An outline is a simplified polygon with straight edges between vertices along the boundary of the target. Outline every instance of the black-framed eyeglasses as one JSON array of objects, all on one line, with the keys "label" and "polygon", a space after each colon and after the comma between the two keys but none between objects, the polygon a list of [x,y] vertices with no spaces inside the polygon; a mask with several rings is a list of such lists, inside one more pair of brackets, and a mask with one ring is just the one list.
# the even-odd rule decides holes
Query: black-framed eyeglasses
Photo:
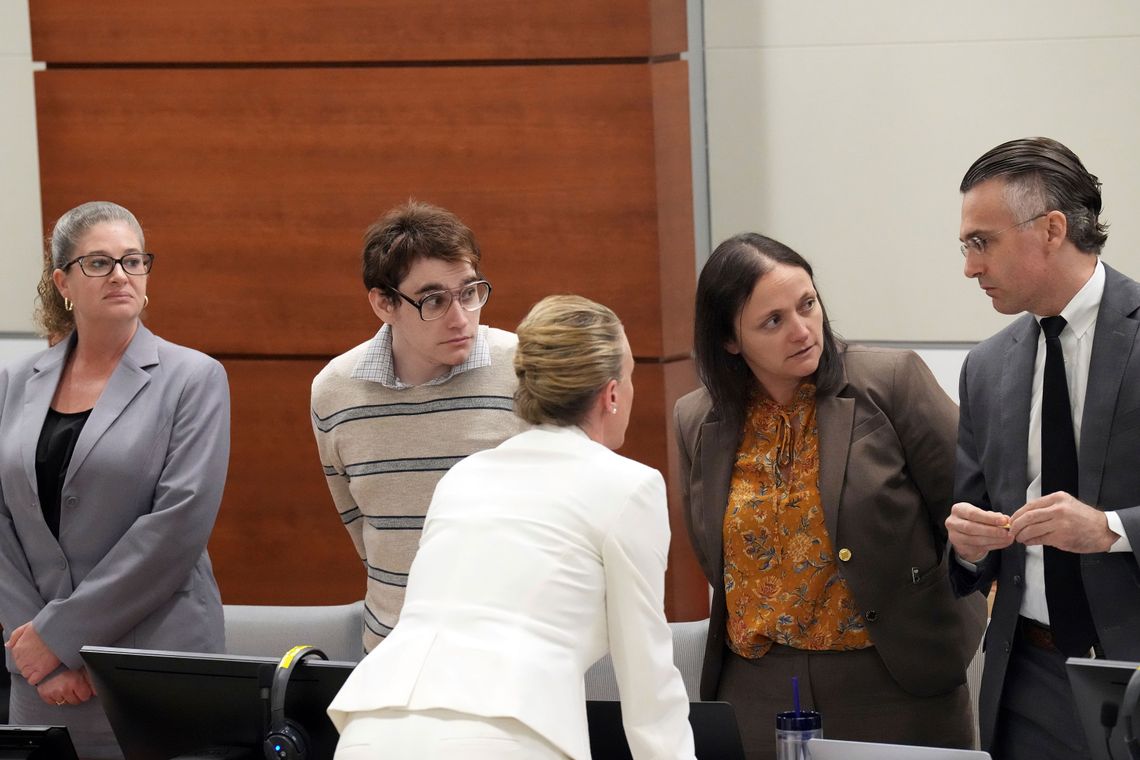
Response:
[{"label": "black-framed eyeglasses", "polygon": [[431,321],[443,317],[451,307],[453,300],[457,300],[462,309],[469,312],[479,310],[488,300],[492,289],[490,283],[485,280],[479,280],[464,285],[457,289],[428,292],[417,301],[392,286],[391,290],[417,309],[420,317],[423,321]]},{"label": "black-framed eyeglasses", "polygon": [[985,254],[987,245],[1003,233],[1009,230],[1026,224],[1048,215],[1050,211],[1045,211],[1034,216],[1011,225],[998,231],[985,236],[975,235],[968,238],[964,241],[960,241],[960,251],[965,258],[971,252],[981,255]]},{"label": "black-framed eyeglasses", "polygon": [[89,277],[105,277],[110,275],[114,269],[115,265],[120,265],[126,274],[134,276],[141,276],[150,273],[154,259],[154,254],[145,252],[127,254],[120,258],[116,258],[103,254],[91,254],[77,257],[60,268],[64,271],[78,263],[83,274]]}]

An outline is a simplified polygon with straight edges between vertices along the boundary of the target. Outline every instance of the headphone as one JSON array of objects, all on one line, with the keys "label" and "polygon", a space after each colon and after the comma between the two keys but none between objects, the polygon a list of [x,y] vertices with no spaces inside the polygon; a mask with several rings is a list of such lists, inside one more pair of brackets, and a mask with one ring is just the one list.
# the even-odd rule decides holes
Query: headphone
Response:
[{"label": "headphone", "polygon": [[285,699],[289,681],[296,666],[308,657],[316,657],[323,660],[328,659],[324,652],[312,646],[300,645],[292,648],[282,657],[275,671],[269,693],[269,726],[263,742],[263,752],[265,760],[305,760],[308,751],[309,739],[304,727],[285,718]]},{"label": "headphone", "polygon": [[1130,678],[1125,693],[1121,710],[1123,721],[1123,738],[1131,759],[1140,760],[1140,740],[1133,728],[1133,718],[1140,704],[1140,667],[1136,668]]}]

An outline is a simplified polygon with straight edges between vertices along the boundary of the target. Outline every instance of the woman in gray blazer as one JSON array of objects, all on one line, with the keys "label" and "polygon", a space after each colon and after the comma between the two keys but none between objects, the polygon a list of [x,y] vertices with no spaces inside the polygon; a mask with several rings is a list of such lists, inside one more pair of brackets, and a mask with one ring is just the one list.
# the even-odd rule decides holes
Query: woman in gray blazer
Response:
[{"label": "woman in gray blazer", "polygon": [[11,723],[67,725],[82,758],[121,757],[78,652],[87,644],[209,652],[224,650],[222,606],[206,548],[219,506],[228,463],[229,397],[225,371],[214,359],[155,337],[140,321],[153,254],[145,252],[142,229],[130,211],[111,203],[93,202],[68,211],[55,225],[40,287],[41,306],[37,316],[52,345],[48,350],[0,369],[0,624],[4,628],[7,668],[12,674]]},{"label": "woman in gray blazer", "polygon": [[714,591],[701,697],[734,702],[749,758],[774,758],[774,713],[792,708],[791,677],[796,676],[806,703],[822,713],[824,734],[830,738],[965,747],[974,740],[965,672],[983,630],[983,600],[955,600],[948,583],[945,519],[951,507],[957,409],[913,352],[844,345],[833,336],[807,262],[784,244],[756,234],[742,234],[719,245],[700,274],[697,295],[695,339],[697,365],[705,387],[679,400],[675,410],[686,518],[695,552]]}]

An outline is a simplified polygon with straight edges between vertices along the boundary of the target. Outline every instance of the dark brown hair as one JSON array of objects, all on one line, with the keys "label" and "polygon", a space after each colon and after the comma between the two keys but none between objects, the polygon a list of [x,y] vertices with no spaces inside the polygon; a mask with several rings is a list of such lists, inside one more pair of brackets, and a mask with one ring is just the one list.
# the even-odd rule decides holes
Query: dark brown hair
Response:
[{"label": "dark brown hair", "polygon": [[433,258],[451,262],[469,263],[480,277],[480,250],[471,230],[450,211],[428,204],[412,200],[388,211],[366,231],[362,256],[362,274],[366,289],[380,288],[393,302],[397,297],[394,291],[407,275],[416,259]]},{"label": "dark brown hair", "polygon": [[[783,243],[756,233],[742,233],[722,242],[713,252],[701,272],[697,285],[694,339],[696,364],[700,378],[711,397],[714,408],[719,409],[724,419],[739,423],[743,420],[748,403],[758,387],[756,378],[740,354],[731,354],[725,347],[728,342],[737,339],[736,323],[757,282],[778,264],[801,268],[814,281],[812,268],[804,258]],[[823,314],[823,341],[822,354],[814,378],[818,392],[826,393],[835,389],[843,375],[841,344],[834,334],[817,288],[818,301]]]}]

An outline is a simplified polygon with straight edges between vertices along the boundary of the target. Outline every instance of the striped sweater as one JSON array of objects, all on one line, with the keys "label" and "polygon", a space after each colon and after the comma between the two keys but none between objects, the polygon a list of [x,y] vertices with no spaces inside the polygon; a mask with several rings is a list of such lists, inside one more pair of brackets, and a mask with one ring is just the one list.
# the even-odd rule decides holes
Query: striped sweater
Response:
[{"label": "striped sweater", "polygon": [[367,579],[364,620],[364,648],[369,651],[395,626],[403,602],[408,573],[417,548],[424,520],[436,483],[451,466],[470,454],[493,447],[528,426],[513,413],[515,334],[495,329],[486,330],[492,363],[455,375],[442,384],[394,389],[375,381],[353,378],[353,371],[369,346],[367,342],[333,359],[314,379],[312,387],[312,420],[321,461],[333,501],[366,569]]}]

